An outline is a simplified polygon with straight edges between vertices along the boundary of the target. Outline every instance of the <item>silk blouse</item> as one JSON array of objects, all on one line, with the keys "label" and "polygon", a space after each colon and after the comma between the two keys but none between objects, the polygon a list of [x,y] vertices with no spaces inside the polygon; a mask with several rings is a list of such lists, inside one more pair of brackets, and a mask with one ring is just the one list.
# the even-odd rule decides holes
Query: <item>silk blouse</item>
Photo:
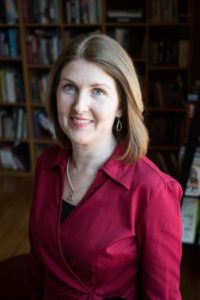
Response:
[{"label": "silk blouse", "polygon": [[31,244],[30,265],[30,273],[33,290],[32,299],[57,300],[79,300],[83,299],[100,300],[116,296],[120,296],[130,300],[180,300],[181,296],[179,291],[181,248],[181,230],[180,201],[182,194],[181,188],[177,181],[159,170],[148,158],[144,157],[133,164],[126,164],[115,157],[122,151],[119,145],[112,156],[98,171],[95,179],[86,194],[80,202],[61,224],[60,222],[65,173],[68,156],[67,151],[56,145],[46,150],[38,159],[35,174],[34,193],[30,216],[30,240]]}]

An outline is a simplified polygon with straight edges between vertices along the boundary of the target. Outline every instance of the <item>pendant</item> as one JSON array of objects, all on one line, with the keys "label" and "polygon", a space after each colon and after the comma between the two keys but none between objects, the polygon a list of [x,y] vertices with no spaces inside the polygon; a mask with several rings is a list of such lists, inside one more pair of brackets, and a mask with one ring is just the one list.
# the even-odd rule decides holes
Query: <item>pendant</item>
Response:
[{"label": "pendant", "polygon": [[70,202],[73,202],[74,198],[73,200],[73,192],[71,192],[68,199]]}]

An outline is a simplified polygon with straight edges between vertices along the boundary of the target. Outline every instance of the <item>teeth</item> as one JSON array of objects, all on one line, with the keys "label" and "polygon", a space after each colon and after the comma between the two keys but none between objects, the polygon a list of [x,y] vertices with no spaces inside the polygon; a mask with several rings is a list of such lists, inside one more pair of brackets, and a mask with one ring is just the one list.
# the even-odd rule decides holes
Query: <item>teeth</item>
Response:
[{"label": "teeth", "polygon": [[79,124],[86,124],[91,122],[89,120],[85,120],[77,119],[73,118],[74,121]]}]

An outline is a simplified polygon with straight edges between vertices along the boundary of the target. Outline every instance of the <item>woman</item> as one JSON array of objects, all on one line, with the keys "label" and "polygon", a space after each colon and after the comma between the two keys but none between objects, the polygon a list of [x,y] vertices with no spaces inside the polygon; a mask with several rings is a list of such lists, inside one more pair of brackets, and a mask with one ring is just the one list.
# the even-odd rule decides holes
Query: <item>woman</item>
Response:
[{"label": "woman", "polygon": [[148,135],[143,120],[143,104],[137,76],[131,59],[117,42],[105,35],[92,34],[75,38],[66,46],[52,69],[49,79],[48,100],[49,114],[55,126],[57,137],[62,146],[54,146],[45,151],[39,158],[36,165],[34,196],[30,218],[31,262],[31,277],[36,299],[55,300],[91,299],[95,300],[108,299],[125,299],[132,300],[151,299],[180,300],[179,284],[181,249],[181,229],[180,210],[181,188],[175,180],[160,171],[145,155],[148,143]]}]

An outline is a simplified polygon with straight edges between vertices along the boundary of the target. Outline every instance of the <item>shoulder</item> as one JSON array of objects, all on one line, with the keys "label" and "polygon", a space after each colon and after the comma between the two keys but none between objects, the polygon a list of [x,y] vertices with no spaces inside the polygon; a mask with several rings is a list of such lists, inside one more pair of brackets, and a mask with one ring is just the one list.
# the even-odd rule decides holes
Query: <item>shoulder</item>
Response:
[{"label": "shoulder", "polygon": [[176,194],[180,200],[182,194],[182,190],[181,186],[177,180],[169,175],[161,171],[150,159],[145,156],[142,158],[137,162],[133,165],[133,179],[132,183],[136,184],[138,186],[142,186],[147,188],[149,192],[158,193],[165,193]]},{"label": "shoulder", "polygon": [[121,155],[121,149],[122,148],[118,147],[113,155],[106,163],[103,167],[104,171],[118,183],[124,185],[127,189],[132,191],[134,194],[136,190],[148,193],[149,194],[151,190],[154,194],[156,190],[166,188],[167,186],[181,190],[180,184],[173,178],[167,174],[163,172],[148,158],[144,156],[137,161],[133,163],[127,163],[123,160],[117,158]]},{"label": "shoulder", "polygon": [[136,161],[135,167],[139,173],[144,174],[145,172],[145,178],[153,180],[151,179],[153,179],[157,181],[165,181],[163,182],[173,181],[174,179],[169,175],[160,170],[160,168],[152,161],[148,158],[149,157],[143,156],[137,163]]},{"label": "shoulder", "polygon": [[144,191],[145,189],[150,195],[151,191],[154,193],[158,191],[164,192],[165,191],[170,190],[176,192],[176,190],[178,194],[182,195],[182,189],[178,181],[169,175],[161,171],[150,159],[145,156],[136,162],[136,163],[129,165],[129,170],[131,173],[132,178],[131,182],[131,186],[135,189],[140,188]]}]

